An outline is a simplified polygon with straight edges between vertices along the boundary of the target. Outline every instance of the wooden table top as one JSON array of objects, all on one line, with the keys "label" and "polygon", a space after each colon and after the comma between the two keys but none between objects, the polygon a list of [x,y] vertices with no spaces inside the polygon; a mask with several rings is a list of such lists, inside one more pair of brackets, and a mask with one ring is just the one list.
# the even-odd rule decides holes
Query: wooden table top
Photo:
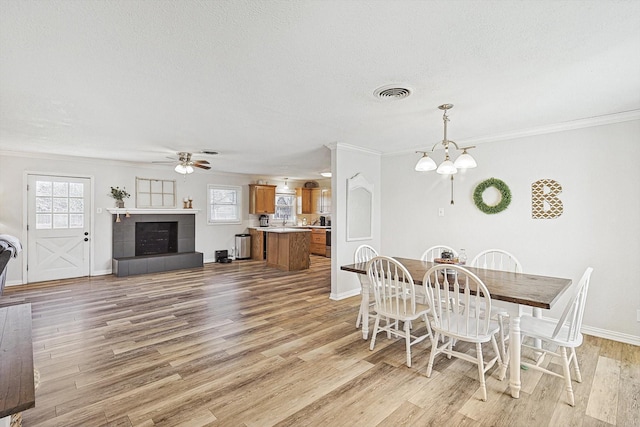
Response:
[{"label": "wooden table top", "polygon": [[[546,309],[550,309],[564,292],[572,285],[571,279],[535,275],[523,273],[516,273],[469,267],[464,267],[477,275],[485,284],[491,295],[492,299]],[[413,259],[397,257],[392,257],[407,268],[413,279],[415,284],[422,285],[423,276],[429,268],[434,267],[435,263]],[[341,270],[362,274],[366,274],[366,262],[341,266]]]},{"label": "wooden table top", "polygon": [[31,304],[19,304],[0,308],[0,418],[34,407],[35,403],[34,371],[33,362]]}]

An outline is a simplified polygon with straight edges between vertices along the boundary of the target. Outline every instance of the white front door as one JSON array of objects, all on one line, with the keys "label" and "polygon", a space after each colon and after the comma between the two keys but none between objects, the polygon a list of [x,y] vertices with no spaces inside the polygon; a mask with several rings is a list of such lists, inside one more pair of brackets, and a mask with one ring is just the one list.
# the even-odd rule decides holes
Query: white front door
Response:
[{"label": "white front door", "polygon": [[28,210],[27,283],[76,277],[88,276],[90,271],[90,245],[89,241],[90,221],[90,179],[54,176],[28,175]]}]

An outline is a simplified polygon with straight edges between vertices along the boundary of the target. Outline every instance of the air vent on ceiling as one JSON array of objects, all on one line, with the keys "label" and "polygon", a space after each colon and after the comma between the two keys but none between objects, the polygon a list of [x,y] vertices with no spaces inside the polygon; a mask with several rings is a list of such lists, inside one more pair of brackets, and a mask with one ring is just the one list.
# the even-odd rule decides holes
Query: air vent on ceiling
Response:
[{"label": "air vent on ceiling", "polygon": [[403,87],[396,85],[389,85],[378,88],[374,92],[374,96],[381,99],[385,99],[394,100],[403,99],[407,97],[411,94],[411,89]]}]

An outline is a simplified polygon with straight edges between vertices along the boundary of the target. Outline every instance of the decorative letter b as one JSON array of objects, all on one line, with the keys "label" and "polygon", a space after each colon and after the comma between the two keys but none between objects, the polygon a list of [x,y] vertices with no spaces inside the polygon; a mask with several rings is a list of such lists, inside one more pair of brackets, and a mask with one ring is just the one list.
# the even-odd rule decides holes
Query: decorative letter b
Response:
[{"label": "decorative letter b", "polygon": [[542,179],[532,183],[532,219],[552,219],[561,216],[563,212],[563,202],[556,196],[562,192],[562,186],[557,181],[550,179]]}]

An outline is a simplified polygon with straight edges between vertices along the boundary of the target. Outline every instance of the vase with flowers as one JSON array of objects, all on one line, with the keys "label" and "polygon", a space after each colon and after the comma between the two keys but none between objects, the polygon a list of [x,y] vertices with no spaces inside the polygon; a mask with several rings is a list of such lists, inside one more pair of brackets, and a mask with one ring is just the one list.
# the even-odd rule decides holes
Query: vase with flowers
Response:
[{"label": "vase with flowers", "polygon": [[118,187],[111,187],[111,189],[110,196],[116,200],[116,207],[119,208],[124,208],[124,199],[130,197],[130,195],[126,190],[125,188],[121,189]]}]

